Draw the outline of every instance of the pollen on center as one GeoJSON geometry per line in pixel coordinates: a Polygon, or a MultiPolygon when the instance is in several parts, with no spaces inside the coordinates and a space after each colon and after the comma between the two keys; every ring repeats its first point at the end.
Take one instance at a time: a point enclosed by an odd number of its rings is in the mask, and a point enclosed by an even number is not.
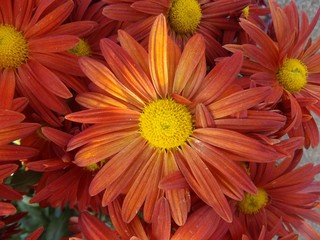
{"type": "Polygon", "coordinates": [[[244,199],[238,203],[238,207],[240,211],[244,214],[255,214],[257,213],[267,205],[268,201],[268,196],[267,192],[263,189],[258,187],[257,194],[254,194],[246,193],[244,199]]]}
{"type": "Polygon", "coordinates": [[[199,2],[196,0],[173,0],[172,4],[169,11],[168,17],[169,23],[171,27],[176,33],[181,34],[193,34],[198,26],[200,22],[202,16],[201,9],[199,2]]]}
{"type": "Polygon", "coordinates": [[[181,104],[176,103],[173,99],[170,98],[166,99],[160,99],[152,102],[145,106],[141,115],[139,119],[140,123],[140,132],[143,137],[147,140],[149,144],[156,148],[161,149],[171,149],[180,146],[185,143],[192,133],[193,129],[193,125],[192,116],[187,107],[181,104]]]}

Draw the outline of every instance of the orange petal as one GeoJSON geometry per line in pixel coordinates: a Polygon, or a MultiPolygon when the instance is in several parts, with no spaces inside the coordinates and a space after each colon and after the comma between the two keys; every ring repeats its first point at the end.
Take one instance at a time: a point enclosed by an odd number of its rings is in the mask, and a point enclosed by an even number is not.
{"type": "Polygon", "coordinates": [[[0,130],[10,126],[15,125],[19,123],[25,119],[25,116],[22,114],[18,112],[13,111],[4,109],[0,109],[0,126],[1,126],[0,130]]]}
{"type": "Polygon", "coordinates": [[[116,123],[117,121],[121,121],[138,122],[138,119],[140,115],[141,114],[136,111],[128,109],[123,109],[108,107],[110,108],[101,108],[84,110],[79,112],[76,112],[66,115],[65,118],[71,121],[83,123],[92,123],[101,124],[111,122],[116,123]]]}
{"type": "Polygon", "coordinates": [[[170,239],[171,229],[171,223],[170,208],[167,200],[163,197],[158,200],[152,217],[152,227],[151,238],[154,239],[170,239]]]}
{"type": "MultiPolygon", "coordinates": [[[[188,41],[183,51],[178,65],[176,71],[173,87],[173,92],[176,93],[181,94],[182,91],[190,80],[192,80],[191,77],[196,68],[199,64],[202,59],[203,61],[205,50],[205,44],[202,35],[198,34],[196,34],[188,41]]],[[[205,73],[205,69],[203,69],[204,71],[204,75],[205,73]]]]}
{"type": "Polygon", "coordinates": [[[239,73],[242,66],[243,56],[241,52],[237,52],[230,57],[228,57],[219,62],[207,75],[204,80],[204,81],[196,95],[194,101],[197,102],[207,104],[213,101],[223,93],[230,85],[236,78],[239,73]]]}
{"type": "Polygon", "coordinates": [[[219,226],[223,227],[224,222],[222,222],[219,216],[208,206],[204,206],[196,211],[189,217],[187,222],[175,232],[171,239],[171,240],[192,239],[210,239],[210,236],[216,231],[219,226]]]}
{"type": "Polygon", "coordinates": [[[258,88],[253,88],[237,92],[230,95],[210,104],[208,107],[212,114],[215,119],[221,118],[250,108],[255,106],[260,103],[271,93],[271,89],[268,87],[256,87],[258,88]]]}
{"type": "Polygon", "coordinates": [[[111,97],[109,97],[103,94],[95,92],[82,92],[84,93],[79,93],[76,97],[76,101],[81,105],[87,108],[106,108],[111,106],[112,107],[127,108],[127,106],[116,99],[111,97]]]}
{"type": "Polygon", "coordinates": [[[5,145],[7,146],[0,146],[0,160],[6,160],[4,161],[11,160],[19,160],[33,157],[39,153],[38,150],[32,148],[21,146],[9,145],[5,145]]]}
{"type": "Polygon", "coordinates": [[[72,138],[71,139],[68,144],[67,151],[70,151],[76,148],[86,144],[92,141],[101,141],[104,139],[104,135],[109,133],[112,132],[125,131],[138,130],[137,125],[137,123],[133,122],[127,122],[126,120],[122,122],[119,122],[116,124],[112,122],[104,124],[99,124],[93,125],[88,128],[84,131],[81,132],[77,134],[72,138]]]}
{"type": "Polygon", "coordinates": [[[0,202],[0,216],[5,216],[10,215],[16,213],[16,208],[10,203],[0,202]]]}
{"type": "Polygon", "coordinates": [[[0,94],[1,98],[0,105],[0,109],[11,109],[14,95],[15,91],[15,74],[13,70],[5,69],[4,69],[0,75],[0,94]]]}
{"type": "Polygon", "coordinates": [[[28,45],[29,51],[36,52],[57,52],[66,51],[72,48],[78,44],[79,40],[79,38],[75,36],[65,35],[59,35],[55,36],[49,36],[36,39],[31,39],[28,43],[28,45]]]}
{"type": "Polygon", "coordinates": [[[112,156],[120,151],[129,144],[132,140],[136,139],[139,135],[136,131],[127,132],[121,131],[123,132],[119,132],[107,134],[104,135],[104,140],[96,142],[91,142],[82,147],[81,150],[76,153],[74,163],[81,167],[85,167],[106,159],[112,156]]]}
{"type": "Polygon", "coordinates": [[[140,66],[136,64],[126,51],[123,50],[119,45],[112,41],[108,39],[102,39],[100,42],[101,51],[108,64],[110,68],[117,77],[120,82],[136,95],[138,96],[146,102],[153,100],[155,100],[157,96],[154,88],[149,78],[140,66]]]}
{"type": "Polygon", "coordinates": [[[41,130],[45,137],[47,138],[59,146],[63,148],[66,147],[69,141],[72,137],[72,135],[63,131],[61,131],[57,129],[49,127],[42,127],[41,130]]]}
{"type": "Polygon", "coordinates": [[[116,234],[112,231],[102,222],[97,218],[91,215],[87,212],[83,212],[80,214],[79,221],[79,226],[81,230],[82,235],[83,234],[86,239],[91,240],[103,239],[106,240],[119,240],[119,239],[116,234]]]}
{"type": "Polygon", "coordinates": [[[26,137],[28,135],[38,129],[40,125],[36,123],[22,123],[15,125],[0,129],[0,145],[8,144],[9,143],[18,139],[26,137]]]}
{"type": "Polygon", "coordinates": [[[158,189],[154,189],[152,185],[153,178],[158,176],[154,176],[154,169],[157,170],[157,162],[159,162],[158,155],[156,151],[146,163],[142,168],[139,173],[129,190],[125,197],[122,208],[122,215],[124,222],[130,222],[134,218],[141,207],[147,196],[150,191],[158,191],[158,189]]]}
{"type": "Polygon", "coordinates": [[[212,207],[215,212],[227,222],[232,222],[232,215],[231,210],[226,198],[222,192],[217,181],[210,171],[208,171],[208,167],[206,165],[196,152],[188,145],[182,145],[182,152],[175,152],[176,161],[181,171],[185,177],[190,186],[201,199],[207,204],[212,207]]]}
{"type": "Polygon", "coordinates": [[[129,102],[141,107],[143,107],[144,104],[142,100],[136,96],[129,90],[122,86],[121,87],[119,80],[115,76],[106,66],[99,62],[90,58],[86,57],[79,58],[79,64],[82,70],[92,82],[113,96],[122,100],[126,102],[129,102]]]}
{"type": "Polygon", "coordinates": [[[247,161],[266,162],[275,161],[285,156],[281,154],[268,145],[263,144],[256,140],[245,135],[232,131],[224,129],[212,128],[203,128],[201,129],[194,129],[193,136],[201,141],[205,142],[216,147],[229,151],[238,155],[242,157],[247,161]]]}
{"type": "MultiPolygon", "coordinates": [[[[171,210],[171,214],[173,219],[178,226],[184,225],[187,219],[188,213],[190,210],[191,201],[190,198],[189,186],[186,180],[180,171],[178,167],[175,159],[172,152],[168,152],[165,156],[164,163],[164,171],[165,177],[172,176],[173,173],[178,173],[179,177],[176,183],[176,177],[172,182],[172,178],[167,180],[171,188],[178,185],[180,189],[165,189],[166,199],[167,197],[171,210]]],[[[159,182],[159,188],[161,188],[162,181],[159,182]]]]}
{"type": "Polygon", "coordinates": [[[167,38],[168,36],[165,16],[161,14],[156,19],[151,29],[149,40],[149,64],[150,72],[153,84],[156,90],[161,97],[166,97],[168,94],[168,86],[169,82],[168,75],[168,68],[169,62],[168,64],[167,47],[167,38]]]}
{"type": "Polygon", "coordinates": [[[89,192],[92,196],[97,194],[106,188],[110,184],[115,181],[129,168],[131,164],[133,164],[138,156],[146,149],[145,140],[139,137],[133,141],[126,147],[106,163],[99,171],[92,181],[90,185],[89,192]]]}

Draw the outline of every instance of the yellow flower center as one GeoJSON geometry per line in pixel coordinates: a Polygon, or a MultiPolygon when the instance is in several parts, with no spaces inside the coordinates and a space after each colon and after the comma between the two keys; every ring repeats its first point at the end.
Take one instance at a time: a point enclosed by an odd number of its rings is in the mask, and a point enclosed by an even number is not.
{"type": "Polygon", "coordinates": [[[238,206],[240,211],[245,214],[255,214],[257,213],[263,208],[267,205],[268,201],[268,196],[267,192],[263,189],[262,188],[258,188],[257,190],[257,194],[253,195],[253,194],[246,193],[244,199],[238,203],[238,206]]]}
{"type": "Polygon", "coordinates": [[[202,17],[200,3],[196,0],[173,0],[171,7],[169,11],[168,19],[171,27],[176,33],[181,34],[193,34],[198,26],[202,17]]]}
{"type": "Polygon", "coordinates": [[[91,54],[91,49],[88,43],[84,40],[80,39],[79,43],[76,46],[69,50],[69,52],[76,55],[80,57],[83,56],[90,56],[91,54]]]}
{"type": "Polygon", "coordinates": [[[17,31],[13,26],[9,25],[0,25],[0,69],[6,68],[9,69],[13,69],[18,67],[27,61],[29,51],[28,50],[28,44],[22,33],[17,31]]]}
{"type": "Polygon", "coordinates": [[[249,14],[249,5],[245,7],[242,11],[243,14],[245,18],[248,18],[249,14]]]}
{"type": "Polygon", "coordinates": [[[160,149],[169,149],[181,146],[188,139],[191,134],[193,130],[192,116],[187,107],[181,104],[176,103],[173,99],[161,99],[152,102],[145,106],[141,115],[139,119],[140,121],[140,131],[142,136],[153,146],[160,149]]]}
{"type": "Polygon", "coordinates": [[[104,160],[97,163],[94,163],[85,167],[88,171],[93,171],[91,172],[98,170],[104,165],[106,161],[104,160]]]}
{"type": "Polygon", "coordinates": [[[307,83],[308,71],[306,65],[299,60],[297,59],[289,58],[284,61],[284,62],[277,74],[277,78],[280,84],[287,90],[292,93],[300,91],[306,84],[307,83]]]}

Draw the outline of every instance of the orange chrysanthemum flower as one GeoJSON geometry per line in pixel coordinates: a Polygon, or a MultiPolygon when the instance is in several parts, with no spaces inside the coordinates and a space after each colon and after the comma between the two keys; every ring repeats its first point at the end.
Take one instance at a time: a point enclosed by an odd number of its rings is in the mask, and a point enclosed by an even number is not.
{"type": "Polygon", "coordinates": [[[89,109],[67,115],[65,119],[93,125],[72,138],[68,145],[68,151],[81,147],[75,156],[75,164],[85,167],[98,162],[106,161],[93,180],[90,186],[90,194],[95,195],[105,190],[102,202],[103,207],[108,204],[123,192],[127,193],[122,208],[122,215],[126,222],[131,221],[144,203],[144,219],[150,222],[156,200],[164,194],[169,201],[173,219],[181,226],[186,220],[190,205],[188,188],[162,190],[158,186],[160,181],[170,175],[179,176],[183,175],[193,191],[227,221],[231,221],[232,215],[225,194],[237,199],[243,197],[243,191],[256,192],[240,164],[225,157],[224,153],[228,152],[240,158],[261,162],[273,161],[283,156],[271,146],[234,130],[243,123],[245,127],[241,131],[246,132],[255,129],[259,132],[271,132],[282,127],[284,122],[271,114],[267,118],[273,122],[271,129],[259,128],[261,119],[254,110],[249,114],[247,110],[262,102],[270,93],[268,87],[244,90],[232,85],[237,76],[242,64],[242,54],[238,53],[222,61],[206,76],[205,54],[205,44],[201,35],[197,34],[188,41],[182,54],[176,44],[168,37],[165,17],[161,14],[155,21],[150,34],[149,53],[124,31],[119,31],[119,39],[123,49],[111,40],[105,39],[101,41],[102,52],[111,70],[99,62],[89,58],[80,58],[80,66],[84,72],[96,86],[94,92],[80,94],[76,100],[89,109]],[[249,118],[238,119],[229,117],[240,112],[249,118]],[[230,120],[229,124],[223,125],[223,119],[230,120]],[[253,127],[249,127],[248,121],[253,127]]]}
{"type": "Polygon", "coordinates": [[[83,75],[78,65],[77,60],[73,55],[67,55],[65,52],[76,45],[80,39],[74,34],[78,34],[90,31],[95,23],[93,22],[76,22],[66,25],[62,24],[72,11],[74,4],[72,0],[38,1],[30,0],[20,1],[2,0],[0,7],[0,36],[1,40],[0,45],[0,85],[5,85],[1,90],[5,92],[12,92],[12,89],[16,89],[19,94],[26,97],[30,100],[30,104],[36,112],[42,116],[44,120],[53,125],[60,125],[60,121],[51,111],[61,114],[65,114],[70,112],[65,100],[71,97],[72,95],[68,88],[67,79],[63,78],[61,74],[83,75]]]}
{"type": "Polygon", "coordinates": [[[293,1],[283,10],[272,0],[269,1],[272,18],[274,33],[274,40],[257,26],[247,20],[242,19],[240,24],[247,33],[256,43],[256,45],[249,44],[237,45],[227,45],[224,47],[233,52],[242,51],[246,57],[242,71],[245,74],[251,75],[250,79],[255,82],[258,86],[272,86],[272,93],[267,100],[268,103],[281,110],[288,118],[288,126],[282,131],[282,135],[288,132],[291,136],[304,136],[306,140],[304,145],[315,147],[319,142],[319,134],[317,126],[310,112],[312,111],[320,116],[320,88],[319,84],[320,64],[319,52],[320,40],[319,38],[313,43],[307,40],[319,18],[320,14],[320,8],[310,25],[305,14],[300,22],[297,7],[293,1]]]}
{"type": "MultiPolygon", "coordinates": [[[[239,219],[240,222],[253,238],[257,239],[260,233],[259,230],[264,225],[268,231],[272,229],[277,225],[277,222],[282,221],[281,226],[274,229],[276,235],[282,237],[297,231],[305,239],[320,239],[320,235],[311,226],[306,220],[318,223],[320,222],[320,213],[314,209],[318,203],[320,190],[319,182],[314,179],[320,172],[319,165],[314,167],[312,163],[296,168],[295,167],[300,160],[302,155],[302,150],[298,150],[292,157],[284,159],[281,163],[269,163],[263,164],[249,163],[248,168],[249,175],[256,185],[258,189],[256,194],[247,193],[243,200],[234,204],[235,213],[239,219]]],[[[301,146],[303,142],[301,138],[299,141],[301,146]]]]}
{"type": "Polygon", "coordinates": [[[218,0],[214,1],[208,0],[201,1],[195,0],[182,0],[136,1],[132,0],[128,1],[124,0],[119,1],[109,0],[103,0],[110,4],[104,9],[103,14],[109,18],[123,22],[124,26],[122,28],[137,40],[143,42],[147,45],[147,41],[151,27],[156,16],[162,14],[166,16],[170,36],[177,42],[180,47],[184,46],[189,38],[197,33],[203,34],[206,44],[206,53],[208,64],[213,65],[215,58],[222,56],[227,56],[227,52],[221,47],[222,35],[222,30],[235,30],[239,29],[238,23],[229,21],[230,15],[240,12],[249,4],[250,0],[218,0]]]}

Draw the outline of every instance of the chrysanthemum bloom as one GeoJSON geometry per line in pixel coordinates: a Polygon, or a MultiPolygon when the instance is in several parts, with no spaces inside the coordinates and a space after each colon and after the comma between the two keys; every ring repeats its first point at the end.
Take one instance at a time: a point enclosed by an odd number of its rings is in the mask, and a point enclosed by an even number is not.
{"type": "Polygon", "coordinates": [[[185,185],[180,189],[160,190],[158,186],[161,179],[170,175],[183,175],[193,191],[227,221],[231,221],[232,215],[224,194],[240,200],[243,196],[243,191],[256,192],[244,170],[238,163],[224,157],[224,151],[252,161],[270,162],[283,156],[271,146],[231,129],[241,128],[244,132],[270,132],[283,126],[282,120],[272,114],[265,118],[270,119],[271,129],[267,129],[260,124],[262,118],[254,111],[249,114],[246,110],[260,103],[270,93],[268,88],[255,88],[243,91],[237,86],[232,85],[237,76],[242,64],[242,54],[236,54],[222,61],[206,77],[205,52],[205,42],[199,33],[190,39],[182,53],[175,43],[168,37],[165,17],[161,15],[156,19],[150,34],[149,53],[124,31],[119,31],[119,40],[124,49],[109,39],[102,39],[101,44],[102,52],[111,70],[99,62],[89,58],[80,58],[80,66],[99,91],[79,94],[77,101],[89,109],[67,115],[65,119],[92,125],[72,138],[67,146],[69,151],[81,147],[75,156],[74,163],[83,168],[105,160],[104,166],[98,171],[90,186],[90,194],[95,195],[104,191],[102,205],[105,206],[122,193],[126,194],[122,208],[122,214],[126,223],[132,220],[144,203],[143,215],[146,221],[150,222],[156,201],[159,197],[165,195],[169,202],[173,218],[179,226],[185,222],[190,206],[189,192],[185,185]],[[239,112],[250,117],[239,119],[228,117],[239,112]],[[230,119],[229,126],[223,125],[223,119],[230,119]]]}
{"type": "Polygon", "coordinates": [[[99,195],[93,196],[89,196],[89,186],[94,176],[97,169],[99,169],[99,165],[95,164],[85,167],[86,168],[79,167],[72,162],[74,158],[74,154],[66,151],[67,144],[73,135],[67,132],[67,127],[64,131],[47,127],[42,127],[40,132],[28,139],[28,145],[33,146],[35,145],[42,146],[42,148],[38,148],[42,155],[25,163],[28,170],[44,173],[35,186],[35,195],[31,198],[30,203],[38,203],[42,207],[50,206],[55,208],[59,207],[64,208],[68,203],[68,207],[77,209],[81,211],[88,209],[98,212],[101,207],[101,198],[99,195]]]}
{"type": "Polygon", "coordinates": [[[320,171],[320,166],[313,166],[313,164],[309,164],[293,169],[292,169],[300,159],[302,154],[298,151],[292,158],[288,158],[277,164],[273,163],[262,164],[252,163],[248,164],[248,171],[251,178],[254,182],[258,189],[256,194],[247,193],[242,201],[234,204],[235,214],[238,215],[240,223],[244,225],[254,240],[260,234],[258,230],[264,225],[269,230],[273,229],[277,222],[282,220],[281,228],[277,228],[275,233],[279,236],[285,236],[294,232],[300,233],[303,239],[320,239],[320,235],[305,221],[309,220],[316,223],[320,223],[320,213],[314,209],[318,203],[320,190],[319,187],[319,182],[315,181],[315,177],[320,171]]]}
{"type": "Polygon", "coordinates": [[[63,53],[73,47],[79,42],[79,38],[72,34],[87,32],[92,29],[94,22],[77,22],[67,25],[62,24],[72,11],[74,5],[72,0],[57,0],[48,2],[44,0],[35,1],[31,0],[22,1],[2,0],[0,7],[1,14],[0,19],[0,84],[5,86],[5,91],[11,92],[11,89],[16,89],[19,94],[26,97],[30,100],[30,104],[36,112],[42,116],[44,120],[53,125],[60,125],[60,120],[52,113],[64,114],[69,113],[69,108],[64,100],[73,96],[63,81],[67,82],[67,78],[61,78],[61,75],[56,74],[53,70],[57,70],[66,74],[83,75],[77,63],[77,58],[73,58],[63,53]],[[55,34],[55,31],[59,32],[63,29],[64,34],[55,34]]]}
{"type": "Polygon", "coordinates": [[[249,44],[237,45],[225,45],[227,49],[234,52],[238,51],[242,51],[247,58],[244,63],[242,71],[245,74],[251,75],[251,80],[255,82],[258,86],[272,86],[272,92],[266,101],[270,104],[281,110],[284,114],[288,116],[288,125],[282,134],[289,132],[290,135],[303,136],[306,138],[306,147],[310,146],[315,147],[319,141],[319,133],[315,122],[310,112],[312,111],[320,116],[320,90],[319,81],[320,67],[319,55],[320,38],[313,43],[307,40],[319,18],[320,12],[320,8],[310,25],[304,12],[300,21],[297,7],[293,1],[283,10],[272,0],[269,1],[270,6],[274,31],[275,35],[274,40],[255,25],[247,20],[242,19],[240,24],[247,33],[256,43],[256,45],[249,44]]]}
{"type": "Polygon", "coordinates": [[[214,65],[214,59],[221,56],[227,56],[227,52],[220,45],[222,38],[222,30],[239,29],[238,23],[229,21],[230,14],[240,12],[249,4],[250,0],[218,0],[214,1],[208,0],[184,0],[136,1],[132,0],[128,1],[123,0],[119,1],[109,0],[103,0],[110,4],[103,11],[104,15],[111,19],[117,20],[124,23],[123,29],[137,40],[143,42],[147,45],[147,41],[152,24],[156,16],[160,14],[165,15],[170,36],[177,42],[180,47],[185,45],[188,39],[196,33],[201,33],[204,37],[206,45],[206,53],[208,64],[214,65]]]}

